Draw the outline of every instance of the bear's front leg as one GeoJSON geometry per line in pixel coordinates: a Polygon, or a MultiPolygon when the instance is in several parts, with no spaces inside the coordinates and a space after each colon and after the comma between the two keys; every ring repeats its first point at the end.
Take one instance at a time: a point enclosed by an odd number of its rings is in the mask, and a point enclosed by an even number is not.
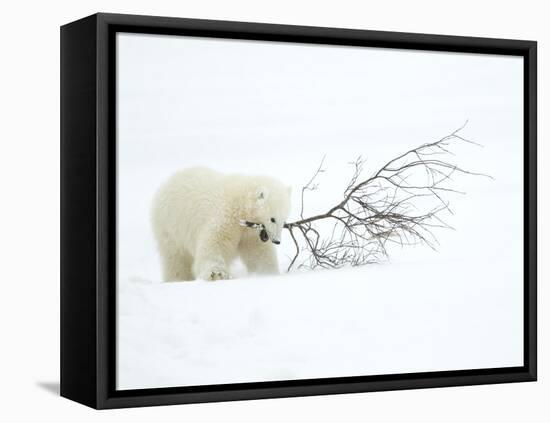
{"type": "Polygon", "coordinates": [[[196,257],[193,268],[195,276],[199,279],[210,281],[231,279],[226,262],[222,256],[211,251],[209,254],[200,254],[196,257]]]}
{"type": "Polygon", "coordinates": [[[255,238],[253,240],[249,239],[242,242],[239,246],[239,254],[248,271],[252,273],[267,274],[279,274],[279,269],[276,248],[271,242],[262,242],[255,238]]]}
{"type": "Polygon", "coordinates": [[[231,279],[231,276],[226,268],[225,264],[219,262],[213,261],[206,261],[200,266],[197,272],[198,278],[204,280],[211,281],[231,279]]]}
{"type": "Polygon", "coordinates": [[[237,243],[231,243],[229,238],[220,233],[215,233],[206,237],[200,242],[196,252],[195,259],[193,265],[193,271],[196,278],[209,281],[222,280],[232,278],[228,270],[231,251],[235,249],[232,245],[237,243]]]}

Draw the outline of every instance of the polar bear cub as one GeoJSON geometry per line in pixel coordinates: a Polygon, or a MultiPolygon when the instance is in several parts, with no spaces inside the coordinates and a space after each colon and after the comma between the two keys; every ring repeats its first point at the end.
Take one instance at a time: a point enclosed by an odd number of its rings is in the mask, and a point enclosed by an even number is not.
{"type": "Polygon", "coordinates": [[[273,274],[278,273],[278,263],[275,245],[280,243],[282,229],[290,209],[290,189],[277,180],[266,176],[225,175],[206,168],[191,168],[177,173],[161,186],[153,201],[152,224],[162,262],[164,281],[181,281],[198,279],[213,280],[232,278],[229,272],[231,262],[240,257],[249,272],[273,274]]]}

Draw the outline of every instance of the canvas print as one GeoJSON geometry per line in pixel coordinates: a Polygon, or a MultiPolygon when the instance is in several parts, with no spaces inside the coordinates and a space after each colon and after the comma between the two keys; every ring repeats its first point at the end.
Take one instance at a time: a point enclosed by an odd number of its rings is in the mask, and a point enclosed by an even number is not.
{"type": "Polygon", "coordinates": [[[523,59],[518,56],[441,52],[183,36],[116,33],[117,250],[116,307],[116,389],[121,390],[523,366],[523,127],[523,59]]]}

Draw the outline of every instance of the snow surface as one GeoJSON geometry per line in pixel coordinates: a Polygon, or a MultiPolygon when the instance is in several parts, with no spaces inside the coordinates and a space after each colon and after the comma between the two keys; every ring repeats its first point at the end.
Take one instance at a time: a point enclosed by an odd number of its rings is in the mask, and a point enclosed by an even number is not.
{"type": "MultiPolygon", "coordinates": [[[[117,388],[127,389],[262,381],[523,365],[522,158],[522,61],[513,57],[214,40],[127,34],[118,36],[118,169],[117,388]],[[413,146],[440,138],[460,126],[468,118],[464,133],[486,147],[459,147],[456,161],[466,168],[491,174],[495,179],[457,177],[456,186],[468,194],[449,196],[454,214],[446,218],[457,230],[437,232],[440,243],[437,253],[425,247],[394,249],[387,263],[359,268],[295,273],[271,277],[250,277],[237,262],[232,281],[160,283],[160,265],[148,219],[153,193],[166,178],[179,169],[203,164],[221,171],[273,175],[294,187],[292,221],[299,212],[299,190],[327,154],[318,192],[307,196],[306,214],[324,211],[339,197],[352,171],[347,163],[361,155],[367,158],[366,174],[413,146]]],[[[285,269],[292,255],[293,244],[286,233],[279,248],[281,269],[285,269]]]]}

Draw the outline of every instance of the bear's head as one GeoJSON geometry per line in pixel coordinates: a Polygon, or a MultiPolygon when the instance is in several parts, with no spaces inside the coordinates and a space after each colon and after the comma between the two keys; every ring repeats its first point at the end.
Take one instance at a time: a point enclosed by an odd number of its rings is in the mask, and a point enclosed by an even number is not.
{"type": "Polygon", "coordinates": [[[244,225],[257,229],[259,238],[264,242],[270,241],[276,244],[280,244],[282,230],[290,211],[290,204],[291,188],[274,179],[264,177],[260,178],[255,178],[255,183],[250,192],[246,214],[242,220],[244,225]]]}

